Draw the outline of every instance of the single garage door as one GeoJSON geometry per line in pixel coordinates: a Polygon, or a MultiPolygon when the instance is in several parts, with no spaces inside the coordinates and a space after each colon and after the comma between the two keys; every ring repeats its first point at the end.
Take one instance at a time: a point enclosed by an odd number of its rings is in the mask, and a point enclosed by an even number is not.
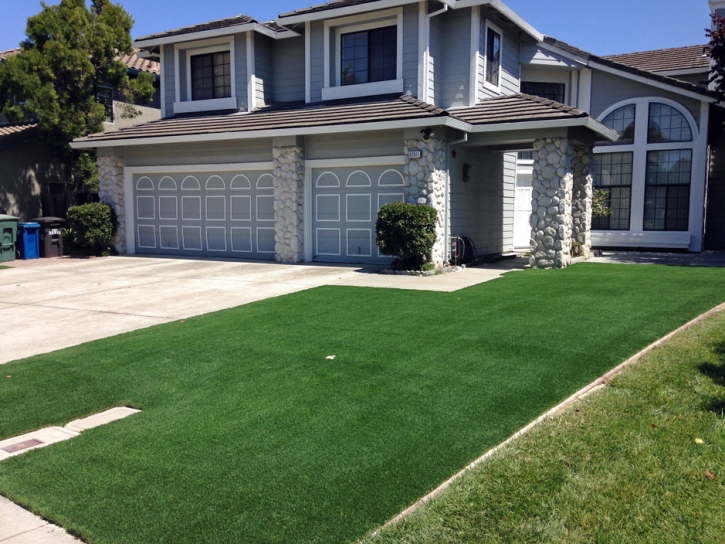
{"type": "Polygon", "coordinates": [[[204,173],[135,174],[133,178],[136,254],[199,256],[248,259],[275,259],[274,180],[271,171],[211,172],[204,173]]]}
{"type": "Polygon", "coordinates": [[[312,168],[313,192],[313,250],[314,260],[320,262],[365,263],[388,263],[392,259],[378,252],[375,237],[375,224],[378,209],[385,204],[404,200],[404,187],[403,166],[385,166],[381,167],[347,168],[312,168]]]}

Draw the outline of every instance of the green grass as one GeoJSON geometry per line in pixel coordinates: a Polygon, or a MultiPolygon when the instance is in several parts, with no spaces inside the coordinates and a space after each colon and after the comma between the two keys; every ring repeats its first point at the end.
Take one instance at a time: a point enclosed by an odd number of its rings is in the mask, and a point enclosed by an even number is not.
{"type": "Polygon", "coordinates": [[[8,269],[12,268],[11,267],[0,265],[0,270],[8,269]]]}
{"type": "Polygon", "coordinates": [[[363,536],[550,407],[656,339],[725,299],[725,269],[581,264],[563,271],[519,271],[489,283],[451,294],[338,287],[319,288],[181,322],[151,328],[6,365],[0,383],[0,437],[8,437],[49,425],[58,425],[120,404],[143,408],[142,414],[85,433],[69,441],[0,462],[0,492],[93,543],[186,542],[347,542],[363,536]]]}
{"type": "Polygon", "coordinates": [[[562,415],[548,421],[498,453],[404,523],[383,531],[379,538],[365,539],[366,544],[403,543],[558,543],[713,543],[725,541],[725,377],[725,312],[677,336],[611,381],[610,387],[571,407],[562,415]]]}

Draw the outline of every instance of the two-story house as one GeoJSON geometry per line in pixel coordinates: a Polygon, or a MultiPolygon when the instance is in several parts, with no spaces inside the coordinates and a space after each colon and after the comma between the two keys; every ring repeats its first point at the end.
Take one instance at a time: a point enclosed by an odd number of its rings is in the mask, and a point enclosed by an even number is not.
{"type": "Polygon", "coordinates": [[[512,253],[520,229],[536,266],[567,266],[572,251],[587,253],[590,244],[702,249],[708,125],[714,95],[701,86],[586,53],[539,32],[499,0],[341,0],[280,15],[276,21],[262,24],[245,15],[139,38],[134,45],[161,63],[161,120],[79,140],[73,146],[98,149],[103,199],[114,205],[121,222],[115,245],[120,252],[276,260],[284,262],[389,262],[376,248],[374,225],[379,206],[396,201],[431,204],[439,213],[438,241],[433,256],[438,265],[448,257],[450,238],[464,236],[472,241],[477,255],[512,253]],[[610,193],[614,215],[591,226],[592,176],[610,193]],[[530,182],[522,181],[520,153],[530,153],[530,182]],[[516,214],[517,184],[529,204],[516,214]]]}

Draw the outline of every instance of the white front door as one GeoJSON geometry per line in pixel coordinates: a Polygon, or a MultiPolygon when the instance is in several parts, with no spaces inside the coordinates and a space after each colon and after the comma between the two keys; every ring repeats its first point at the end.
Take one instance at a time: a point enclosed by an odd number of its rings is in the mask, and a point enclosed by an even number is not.
{"type": "Polygon", "coordinates": [[[530,218],[531,212],[532,184],[533,177],[531,167],[520,162],[517,171],[515,202],[514,233],[514,247],[518,249],[529,247],[531,235],[530,218]]]}

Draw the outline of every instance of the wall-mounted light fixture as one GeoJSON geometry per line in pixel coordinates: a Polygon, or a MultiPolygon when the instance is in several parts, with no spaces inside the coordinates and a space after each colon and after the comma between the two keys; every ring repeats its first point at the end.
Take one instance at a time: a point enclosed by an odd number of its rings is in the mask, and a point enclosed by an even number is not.
{"type": "Polygon", "coordinates": [[[423,140],[426,142],[430,141],[430,140],[434,135],[434,131],[430,128],[425,128],[420,131],[423,136],[423,140]]]}

